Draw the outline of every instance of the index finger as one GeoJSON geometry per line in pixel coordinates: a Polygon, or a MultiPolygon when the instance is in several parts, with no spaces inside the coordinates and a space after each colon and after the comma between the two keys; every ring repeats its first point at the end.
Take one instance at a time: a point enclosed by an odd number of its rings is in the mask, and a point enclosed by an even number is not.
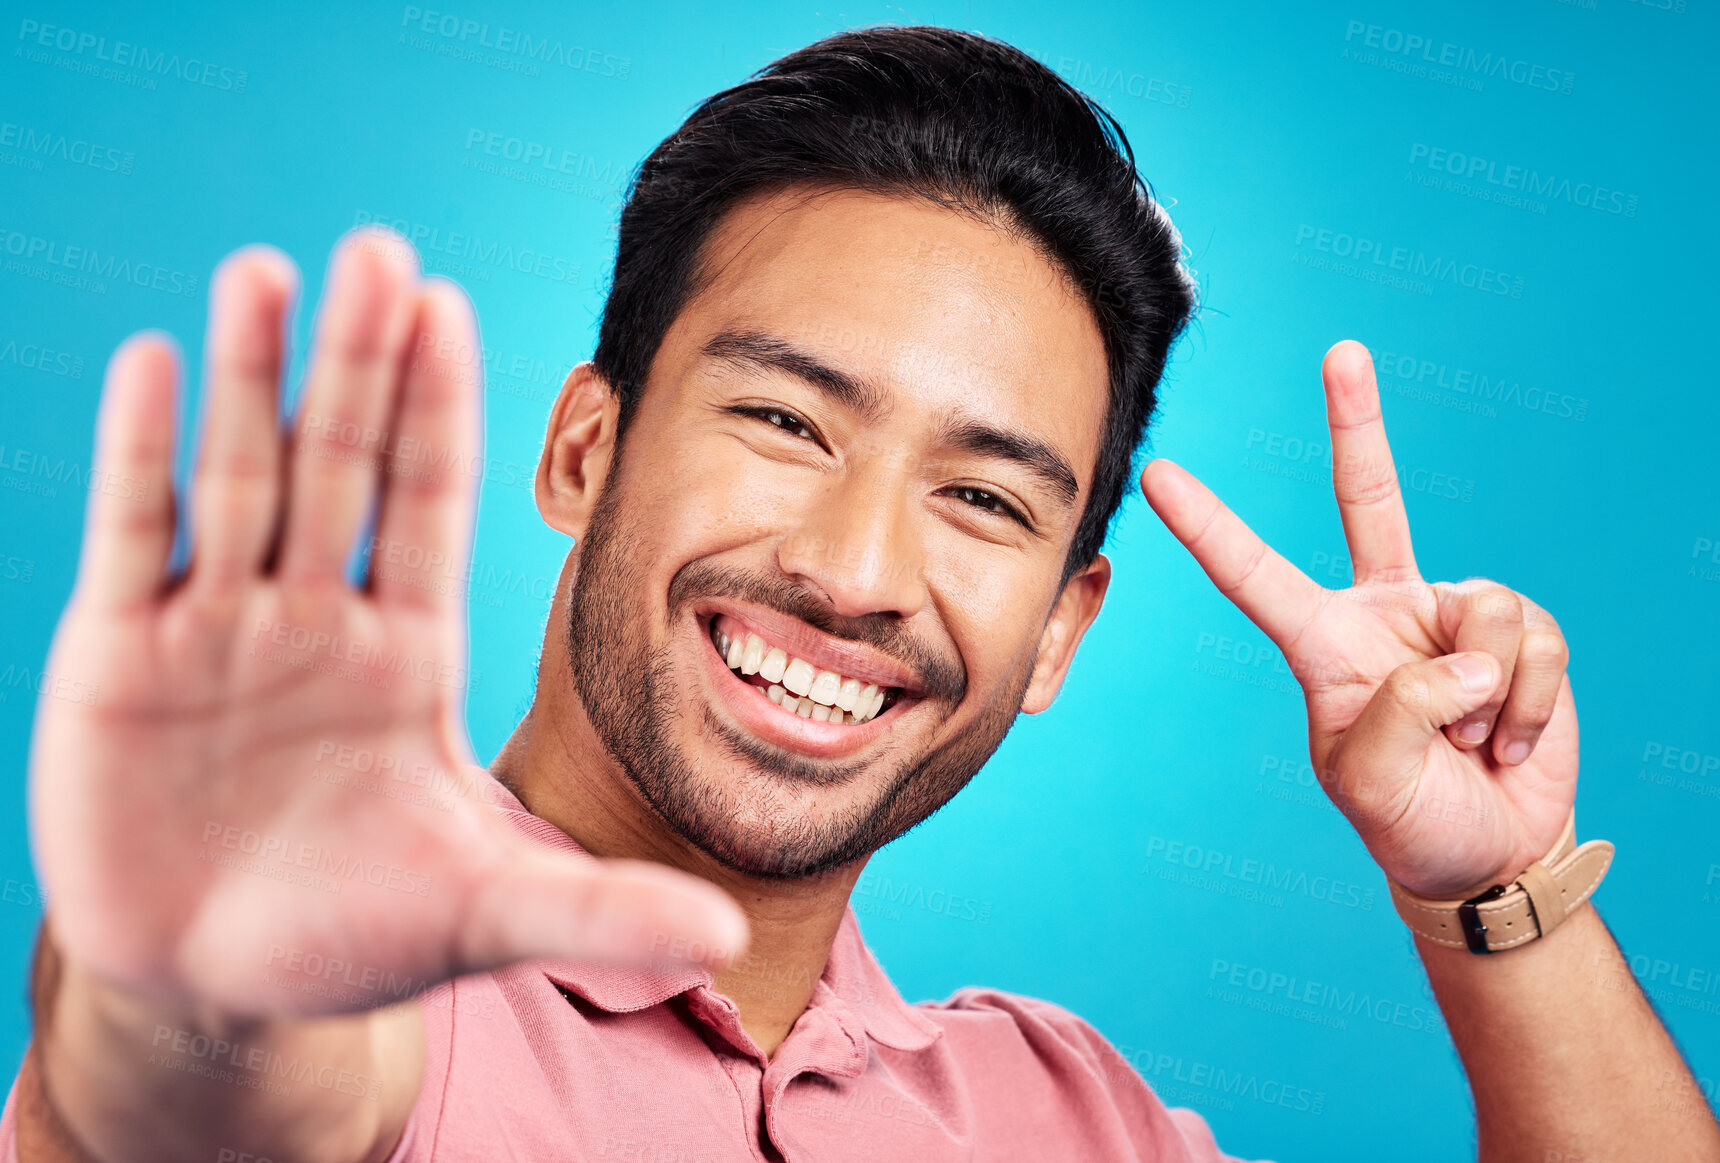
{"type": "Polygon", "coordinates": [[[1371,356],[1362,344],[1348,340],[1336,344],[1324,357],[1322,368],[1332,446],[1333,483],[1357,585],[1379,574],[1393,580],[1418,577],[1406,511],[1386,433],[1371,356]]]}
{"type": "Polygon", "coordinates": [[[1189,472],[1167,460],[1157,458],[1148,464],[1142,474],[1142,488],[1150,505],[1223,593],[1289,657],[1297,639],[1322,608],[1329,593],[1275,551],[1189,472]]]}

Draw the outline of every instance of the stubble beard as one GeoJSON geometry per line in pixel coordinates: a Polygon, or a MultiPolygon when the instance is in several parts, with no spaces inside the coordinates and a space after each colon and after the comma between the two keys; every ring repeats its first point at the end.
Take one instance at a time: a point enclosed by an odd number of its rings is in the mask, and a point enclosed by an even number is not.
{"type": "MultiPolygon", "coordinates": [[[[729,869],[767,879],[805,878],[831,871],[879,849],[929,817],[968,783],[998,747],[1014,721],[1032,671],[1032,660],[964,727],[938,747],[896,762],[871,802],[851,804],[816,821],[797,809],[789,791],[815,787],[840,792],[881,760],[846,765],[816,763],[734,730],[705,705],[682,695],[670,646],[650,644],[646,613],[635,600],[643,591],[631,580],[648,574],[629,559],[629,548],[651,544],[626,513],[619,474],[611,473],[593,510],[571,594],[567,644],[574,683],[597,736],[649,808],[679,836],[729,869]],[[682,713],[700,714],[702,733],[715,740],[742,776],[735,783],[709,778],[675,738],[674,725],[682,713]]],[[[738,572],[700,560],[684,565],[670,585],[669,625],[678,625],[689,602],[716,596],[754,601],[828,630],[830,619],[816,599],[786,579],[738,572]]],[[[953,709],[966,693],[966,677],[921,649],[916,652],[929,688],[954,696],[938,701],[953,709]]],[[[915,644],[880,632],[898,648],[915,644]]]]}

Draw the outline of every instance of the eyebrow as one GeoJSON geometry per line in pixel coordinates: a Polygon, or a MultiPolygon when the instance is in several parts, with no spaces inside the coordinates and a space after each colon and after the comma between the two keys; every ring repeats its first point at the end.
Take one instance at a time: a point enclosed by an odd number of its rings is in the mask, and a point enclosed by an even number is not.
{"type": "Polygon", "coordinates": [[[942,424],[938,434],[940,443],[978,456],[1005,460],[1021,465],[1040,479],[1065,508],[1072,506],[1079,493],[1078,482],[1068,461],[1047,443],[1021,433],[996,427],[973,419],[949,419],[942,424]]]}
{"type": "Polygon", "coordinates": [[[888,411],[884,393],[875,385],[824,363],[809,353],[780,338],[756,331],[723,331],[712,337],[702,348],[703,354],[734,364],[783,372],[821,390],[869,421],[881,419],[888,411]]]}
{"type": "MultiPolygon", "coordinates": [[[[874,384],[821,362],[817,357],[776,336],[753,330],[726,330],[712,337],[701,349],[705,355],[737,365],[780,371],[820,390],[871,422],[882,418],[889,410],[884,393],[874,384]]],[[[954,416],[941,421],[937,434],[937,443],[977,456],[1016,463],[1037,476],[1064,508],[1072,506],[1079,494],[1079,483],[1067,459],[1050,445],[1034,437],[968,417],[954,416]]]]}

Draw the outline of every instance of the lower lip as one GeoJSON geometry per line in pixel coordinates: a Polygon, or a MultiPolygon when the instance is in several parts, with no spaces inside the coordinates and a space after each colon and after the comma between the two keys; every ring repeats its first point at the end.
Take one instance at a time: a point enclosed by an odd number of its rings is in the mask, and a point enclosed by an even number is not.
{"type": "Polygon", "coordinates": [[[894,728],[893,720],[918,701],[902,698],[875,718],[859,724],[843,725],[821,722],[784,711],[770,700],[763,689],[744,681],[738,673],[728,668],[710,639],[708,624],[702,624],[705,664],[718,691],[741,724],[756,736],[785,749],[817,758],[837,758],[857,752],[894,728]]]}

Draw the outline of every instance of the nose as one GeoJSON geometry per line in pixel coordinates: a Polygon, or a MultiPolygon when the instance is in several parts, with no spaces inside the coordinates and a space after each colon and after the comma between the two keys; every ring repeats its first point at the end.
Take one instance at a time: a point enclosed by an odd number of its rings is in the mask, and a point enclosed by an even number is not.
{"type": "Polygon", "coordinates": [[[809,503],[806,513],[783,537],[778,549],[779,568],[807,586],[824,594],[839,617],[855,617],[883,613],[909,618],[926,603],[923,550],[907,498],[909,488],[905,482],[859,479],[846,473],[809,503]]]}

